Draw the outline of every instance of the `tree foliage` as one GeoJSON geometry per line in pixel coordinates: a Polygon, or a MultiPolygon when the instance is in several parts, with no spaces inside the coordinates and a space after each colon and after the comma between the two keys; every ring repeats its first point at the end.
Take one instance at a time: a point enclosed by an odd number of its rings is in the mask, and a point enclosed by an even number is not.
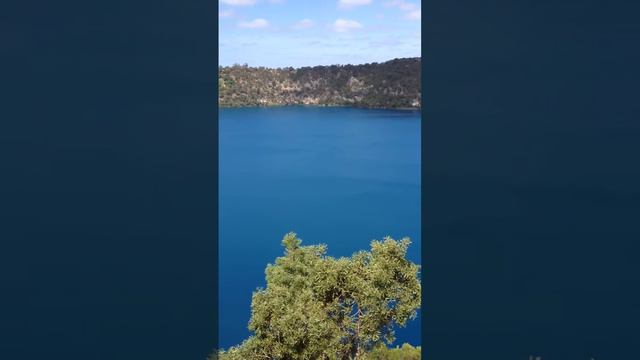
{"type": "Polygon", "coordinates": [[[371,250],[358,252],[349,258],[335,258],[326,256],[326,245],[303,246],[295,233],[289,233],[282,240],[286,253],[266,268],[266,288],[257,290],[253,295],[249,328],[254,334],[240,345],[219,353],[221,360],[254,359],[300,360],[305,359],[377,359],[375,354],[380,352],[380,346],[394,342],[394,326],[402,326],[415,317],[421,301],[421,289],[419,277],[419,266],[405,259],[410,240],[406,238],[398,241],[388,237],[381,241],[371,241],[371,250]]]}
{"type": "Polygon", "coordinates": [[[375,348],[370,352],[369,356],[369,360],[421,360],[421,350],[420,346],[414,347],[409,344],[405,343],[400,347],[392,348],[388,348],[385,346],[379,346],[375,348]]]}
{"type": "Polygon", "coordinates": [[[374,63],[358,65],[339,65],[273,69],[261,67],[250,67],[237,65],[219,68],[218,86],[219,90],[219,105],[223,107],[283,105],[345,105],[376,108],[401,108],[406,107],[417,108],[421,107],[421,58],[416,58],[395,59],[382,63],[374,63]]]}

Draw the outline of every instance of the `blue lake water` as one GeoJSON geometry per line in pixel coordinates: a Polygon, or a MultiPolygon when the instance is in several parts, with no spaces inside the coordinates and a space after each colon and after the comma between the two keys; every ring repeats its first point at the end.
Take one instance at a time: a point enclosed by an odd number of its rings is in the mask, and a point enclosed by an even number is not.
{"type": "MultiPolygon", "coordinates": [[[[285,232],[296,231],[305,244],[326,243],[330,256],[348,256],[356,251],[369,248],[370,241],[388,235],[394,238],[410,237],[413,242],[409,254],[411,260],[420,264],[421,202],[421,131],[420,113],[416,111],[374,110],[349,108],[295,107],[221,109],[219,119],[219,275],[220,282],[219,305],[220,346],[225,348],[238,343],[250,335],[247,326],[250,316],[251,295],[256,288],[265,285],[264,274],[265,266],[283,253],[280,242],[285,232]]],[[[420,317],[405,328],[397,330],[398,343],[420,344],[420,317]]]]}

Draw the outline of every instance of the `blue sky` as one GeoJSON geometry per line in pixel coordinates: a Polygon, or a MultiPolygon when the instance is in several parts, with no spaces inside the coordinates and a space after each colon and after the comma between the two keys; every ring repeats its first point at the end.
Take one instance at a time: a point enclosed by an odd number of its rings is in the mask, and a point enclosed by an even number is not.
{"type": "Polygon", "coordinates": [[[358,64],[370,62],[382,62],[395,58],[420,56],[421,42],[421,12],[419,0],[219,0],[219,62],[222,66],[247,63],[251,66],[288,67],[339,64],[358,64]]]}

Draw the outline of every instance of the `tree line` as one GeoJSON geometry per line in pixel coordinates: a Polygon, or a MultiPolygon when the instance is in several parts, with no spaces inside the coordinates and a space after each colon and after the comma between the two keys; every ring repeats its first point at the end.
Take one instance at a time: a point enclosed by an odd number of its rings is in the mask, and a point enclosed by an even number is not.
{"type": "Polygon", "coordinates": [[[355,106],[375,108],[421,108],[421,58],[402,58],[380,63],[370,63],[359,65],[337,65],[294,68],[290,67],[282,68],[251,67],[237,64],[226,67],[219,67],[218,87],[219,91],[219,106],[224,107],[291,105],[355,106]]]}

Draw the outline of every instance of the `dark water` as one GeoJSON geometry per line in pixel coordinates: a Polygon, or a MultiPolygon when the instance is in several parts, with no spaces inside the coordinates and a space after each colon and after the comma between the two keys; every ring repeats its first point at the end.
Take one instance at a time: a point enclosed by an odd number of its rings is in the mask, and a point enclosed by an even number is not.
{"type": "MultiPolygon", "coordinates": [[[[219,213],[220,345],[225,348],[240,342],[249,335],[247,325],[250,315],[251,293],[259,286],[264,286],[264,267],[283,253],[280,241],[287,231],[296,231],[306,244],[327,243],[329,256],[348,256],[357,250],[368,249],[370,241],[389,235],[395,238],[407,236],[414,241],[409,256],[414,262],[420,263],[421,166],[420,113],[413,111],[369,110],[347,108],[282,107],[264,108],[221,109],[219,127],[219,197],[219,213]]],[[[420,325],[418,319],[406,328],[398,331],[398,342],[420,343],[420,325]]]]}

